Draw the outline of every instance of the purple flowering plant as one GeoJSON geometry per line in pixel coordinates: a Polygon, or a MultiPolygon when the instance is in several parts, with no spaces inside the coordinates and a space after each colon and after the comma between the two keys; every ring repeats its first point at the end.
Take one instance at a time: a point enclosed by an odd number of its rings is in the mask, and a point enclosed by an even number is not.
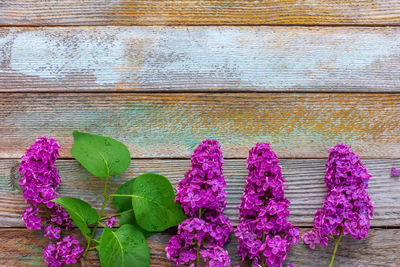
{"type": "Polygon", "coordinates": [[[400,169],[396,169],[395,167],[392,167],[391,172],[391,176],[394,177],[399,177],[400,175],[400,169]]]}
{"type": "MultiPolygon", "coordinates": [[[[22,219],[28,229],[33,229],[37,230],[44,229],[44,236],[48,237],[50,240],[57,240],[61,238],[61,228],[68,229],[73,226],[72,221],[65,209],[52,201],[59,196],[57,190],[61,180],[54,164],[59,155],[59,150],[60,146],[53,138],[39,137],[32,146],[28,147],[24,156],[22,156],[19,171],[22,177],[19,181],[26,204],[29,205],[23,213],[22,219]]],[[[84,249],[75,243],[73,250],[65,249],[65,242],[58,241],[56,246],[50,241],[49,245],[43,252],[44,259],[48,266],[60,266],[65,263],[74,263],[81,255],[84,249]],[[62,251],[56,256],[50,251],[57,246],[62,251]]],[[[71,236],[65,236],[64,239],[69,240],[75,238],[71,236]]]]}
{"type": "Polygon", "coordinates": [[[255,147],[251,148],[247,162],[247,168],[249,171],[239,209],[239,216],[240,222],[235,230],[235,234],[239,241],[238,254],[244,261],[246,257],[252,262],[253,266],[282,266],[287,256],[290,246],[298,242],[300,230],[287,221],[289,214],[288,208],[290,203],[288,199],[284,196],[284,184],[285,180],[282,175],[281,168],[278,164],[279,160],[275,153],[270,149],[269,143],[258,143],[255,147]]]}
{"type": "Polygon", "coordinates": [[[28,206],[23,215],[23,220],[29,229],[44,229],[46,237],[53,241],[43,250],[43,256],[46,264],[51,267],[55,267],[67,264],[76,263],[80,257],[84,257],[90,250],[98,250],[101,266],[148,266],[150,262],[150,255],[146,237],[181,223],[186,217],[181,207],[174,202],[175,193],[168,179],[161,175],[148,173],[139,176],[125,183],[113,194],[108,194],[108,185],[110,176],[116,175],[125,171],[130,164],[131,158],[127,147],[115,139],[81,132],[73,131],[74,143],[71,153],[77,161],[93,175],[105,179],[103,203],[98,213],[90,204],[80,199],[69,197],[60,197],[57,191],[61,180],[54,165],[59,153],[60,146],[53,138],[39,137],[31,147],[27,148],[26,154],[22,157],[20,171],[22,178],[19,182],[22,188],[22,193],[28,206]],[[79,229],[86,240],[86,246],[81,246],[74,236],[63,235],[62,229],[68,230],[74,225],[79,229]],[[104,216],[105,208],[110,197],[114,206],[119,212],[115,214],[104,216]],[[96,237],[96,231],[99,225],[103,226],[102,236],[96,237]],[[120,216],[119,228],[114,227],[116,216],[120,216]]]}
{"type": "Polygon", "coordinates": [[[185,175],[184,179],[179,181],[176,191],[176,196],[175,201],[180,204],[188,218],[179,225],[177,234],[171,238],[166,249],[167,257],[178,265],[221,267],[230,266],[230,260],[227,251],[222,247],[227,241],[232,230],[232,226],[228,218],[223,215],[223,213],[226,203],[225,199],[226,195],[225,189],[226,185],[222,167],[224,161],[220,145],[216,140],[204,140],[194,151],[191,157],[191,168],[185,175]]]}
{"type": "Polygon", "coordinates": [[[310,246],[314,250],[317,243],[327,247],[330,238],[335,242],[332,258],[329,266],[333,265],[336,252],[342,237],[348,235],[357,240],[367,237],[370,226],[370,221],[374,214],[374,207],[372,202],[368,193],[368,182],[371,176],[356,154],[350,150],[350,146],[343,144],[338,144],[329,150],[329,157],[326,166],[325,184],[327,185],[326,197],[323,203],[322,209],[318,209],[315,214],[313,230],[306,233],[302,236],[304,243],[310,246]]]}

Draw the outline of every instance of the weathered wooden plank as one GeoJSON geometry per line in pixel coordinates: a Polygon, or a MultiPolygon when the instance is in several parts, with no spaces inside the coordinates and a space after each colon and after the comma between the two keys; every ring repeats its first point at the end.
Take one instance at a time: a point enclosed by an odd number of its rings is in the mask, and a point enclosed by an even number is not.
{"type": "MultiPolygon", "coordinates": [[[[354,240],[347,236],[343,238],[336,255],[335,260],[335,266],[368,266],[397,267],[400,260],[399,250],[400,250],[400,229],[371,229],[367,238],[360,241],[354,240]]],[[[0,231],[0,243],[3,247],[0,251],[0,265],[5,266],[44,266],[41,251],[48,244],[48,240],[42,237],[43,233],[36,231],[36,232],[23,229],[6,229],[2,228],[0,231]]],[[[287,258],[287,263],[292,263],[299,267],[303,266],[318,267],[328,265],[332,254],[333,248],[331,244],[327,248],[319,247],[314,251],[310,249],[300,242],[293,247],[287,258]]],[[[147,239],[151,250],[151,262],[150,266],[175,266],[166,257],[164,250],[168,242],[171,237],[172,233],[162,233],[147,239]]],[[[240,260],[236,253],[237,245],[237,240],[232,233],[231,237],[225,247],[228,251],[233,264],[239,264],[240,260]]],[[[90,252],[85,260],[85,266],[100,266],[97,254],[96,252],[90,252]]],[[[301,229],[303,233],[310,229],[301,229]]],[[[79,236],[76,230],[74,235],[79,236]]],[[[73,266],[81,266],[79,263],[73,266]]],[[[247,266],[245,263],[240,266],[247,266]]]]}
{"type": "MultiPolygon", "coordinates": [[[[282,168],[284,176],[287,180],[288,189],[286,191],[286,195],[291,202],[290,211],[291,209],[290,221],[296,225],[303,226],[312,226],[315,211],[322,206],[322,202],[325,196],[324,176],[326,159],[282,159],[282,168]]],[[[400,206],[394,203],[400,203],[400,178],[390,177],[391,166],[400,166],[400,160],[377,159],[371,160],[364,160],[366,166],[373,175],[370,182],[369,192],[375,204],[375,215],[371,223],[375,227],[387,227],[400,226],[400,206]]],[[[93,177],[74,160],[60,160],[56,163],[63,181],[59,192],[64,196],[72,196],[84,199],[99,209],[102,203],[104,180],[93,177]]],[[[0,226],[5,227],[23,227],[21,220],[21,215],[26,206],[21,195],[18,183],[19,178],[17,173],[18,165],[18,160],[0,160],[0,226]]],[[[124,174],[111,178],[110,192],[115,191],[121,184],[138,175],[148,172],[160,173],[168,177],[173,185],[177,185],[178,180],[183,179],[184,173],[190,168],[190,160],[133,160],[130,168],[124,174]]],[[[227,182],[227,206],[225,213],[235,226],[238,221],[238,213],[237,208],[239,204],[245,182],[244,178],[247,174],[245,158],[234,160],[225,160],[224,171],[227,182]]],[[[116,212],[108,207],[106,213],[111,214],[116,212]]]]}
{"type": "Polygon", "coordinates": [[[0,158],[19,158],[39,135],[52,136],[58,140],[63,147],[61,153],[62,157],[70,157],[73,129],[114,137],[127,144],[133,157],[147,158],[152,157],[189,157],[196,145],[202,140],[208,138],[220,140],[225,157],[245,158],[248,154],[248,150],[258,142],[270,142],[280,158],[325,158],[329,148],[339,142],[344,142],[353,146],[354,151],[364,157],[377,158],[398,158],[400,154],[400,134],[399,130],[400,94],[299,94],[287,93],[187,94],[116,94],[105,93],[59,94],[50,93],[36,94],[15,94],[0,94],[0,158]]]}
{"type": "Polygon", "coordinates": [[[161,91],[165,90],[184,91],[344,91],[372,91],[376,92],[400,90],[400,28],[392,27],[385,28],[351,27],[338,28],[326,27],[161,27],[109,27],[103,28],[89,27],[63,28],[0,28],[0,91],[161,91]]]}
{"type": "Polygon", "coordinates": [[[0,7],[0,25],[7,25],[237,25],[312,24],[316,25],[325,24],[341,25],[346,24],[395,25],[399,24],[400,3],[394,0],[376,1],[372,0],[350,1],[321,0],[305,1],[282,0],[274,1],[230,1],[220,0],[202,1],[190,0],[168,1],[132,0],[89,0],[84,1],[76,0],[61,1],[53,0],[48,1],[34,0],[4,0],[0,7]]]}

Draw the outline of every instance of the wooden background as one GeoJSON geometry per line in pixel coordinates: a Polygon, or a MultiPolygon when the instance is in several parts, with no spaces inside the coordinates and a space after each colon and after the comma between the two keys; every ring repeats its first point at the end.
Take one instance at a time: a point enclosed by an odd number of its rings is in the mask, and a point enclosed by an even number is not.
{"type": "MultiPolygon", "coordinates": [[[[62,144],[61,158],[57,163],[62,179],[61,194],[83,197],[97,208],[102,201],[102,181],[92,177],[71,158],[72,129],[115,137],[127,144],[134,159],[128,171],[112,179],[112,189],[144,171],[165,174],[175,186],[190,165],[190,154],[202,139],[213,138],[221,142],[226,160],[224,168],[228,186],[226,214],[237,224],[237,208],[246,176],[245,159],[250,148],[257,142],[270,142],[281,161],[288,188],[286,194],[292,203],[290,220],[304,232],[312,226],[314,211],[320,207],[325,194],[323,181],[328,148],[339,142],[350,144],[373,175],[370,182],[370,193],[376,208],[369,237],[359,242],[345,237],[339,248],[335,266],[400,266],[400,178],[390,177],[391,166],[400,167],[400,2],[396,0],[311,0],[307,1],[279,0],[268,1],[192,0],[169,1],[123,0],[1,0],[0,8],[0,266],[43,266],[41,251],[48,241],[38,232],[25,229],[20,217],[25,207],[17,182],[19,158],[36,137],[43,135],[55,137],[62,144]]],[[[288,262],[301,266],[328,266],[333,246],[310,251],[300,242],[289,253],[288,262]]],[[[174,230],[150,238],[151,266],[174,266],[165,257],[164,249],[174,230]]],[[[234,262],[238,263],[236,238],[232,235],[227,247],[234,262]]],[[[96,254],[91,253],[84,266],[99,266],[96,254]]]]}

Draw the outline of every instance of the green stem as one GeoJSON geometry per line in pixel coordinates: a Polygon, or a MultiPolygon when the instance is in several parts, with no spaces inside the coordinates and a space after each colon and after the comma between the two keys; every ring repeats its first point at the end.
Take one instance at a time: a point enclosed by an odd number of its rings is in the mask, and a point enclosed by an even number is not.
{"type": "Polygon", "coordinates": [[[109,178],[108,172],[107,170],[107,175],[104,188],[104,198],[102,207],[100,213],[96,222],[92,233],[88,241],[88,243],[86,248],[83,254],[83,258],[86,255],[89,249],[93,239],[99,223],[99,219],[102,217],[107,201],[109,197],[107,194],[107,190],[109,178]]]}
{"type": "Polygon", "coordinates": [[[330,267],[334,266],[333,265],[333,263],[335,258],[336,252],[342,237],[343,233],[343,228],[340,233],[339,237],[335,242],[334,250],[332,256],[329,266],[330,267]]]}
{"type": "MultiPolygon", "coordinates": [[[[130,209],[122,212],[107,216],[100,218],[99,221],[105,220],[106,219],[110,217],[120,216],[121,215],[125,213],[127,213],[133,211],[133,209],[130,209]]],[[[112,196],[111,194],[110,196],[112,196]]]]}
{"type": "MultiPolygon", "coordinates": [[[[266,265],[265,260],[264,251],[262,251],[261,261],[262,267],[267,267],[267,263],[266,265]]],[[[262,244],[264,244],[265,240],[265,233],[263,230],[262,237],[262,244]]],[[[265,206],[265,198],[263,198],[263,206],[265,206]]]]}
{"type": "MultiPolygon", "coordinates": [[[[198,242],[196,242],[196,265],[197,267],[200,266],[200,246],[198,242]]],[[[198,218],[201,218],[202,212],[202,208],[199,208],[198,214],[198,218]]]]}
{"type": "Polygon", "coordinates": [[[109,197],[126,197],[137,198],[144,199],[145,197],[135,195],[119,194],[110,194],[109,197]]]}
{"type": "Polygon", "coordinates": [[[196,265],[197,267],[200,266],[200,251],[198,243],[197,244],[197,248],[196,257],[197,257],[196,261],[196,265]]]}
{"type": "Polygon", "coordinates": [[[50,223],[53,228],[54,228],[56,227],[52,221],[51,220],[51,215],[49,211],[49,210],[45,204],[44,203],[44,207],[46,214],[47,218],[48,218],[50,223]]]}
{"type": "MultiPolygon", "coordinates": [[[[263,251],[262,254],[261,262],[262,266],[262,267],[266,267],[265,258],[263,251]]],[[[263,232],[262,235],[262,244],[264,244],[265,240],[265,232],[263,232]]]]}

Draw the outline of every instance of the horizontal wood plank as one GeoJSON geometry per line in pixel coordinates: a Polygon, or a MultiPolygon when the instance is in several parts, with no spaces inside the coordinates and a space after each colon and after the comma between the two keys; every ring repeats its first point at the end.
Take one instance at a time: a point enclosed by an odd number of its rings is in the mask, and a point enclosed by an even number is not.
{"type": "Polygon", "coordinates": [[[201,1],[187,0],[169,1],[133,0],[65,0],[61,1],[55,0],[3,0],[0,6],[0,25],[240,25],[311,24],[315,25],[326,24],[334,25],[353,24],[386,25],[398,25],[400,21],[399,17],[400,9],[400,3],[394,0],[376,1],[372,0],[344,1],[337,1],[333,0],[325,1],[318,0],[306,1],[281,0],[275,1],[239,1],[213,0],[201,1]]]}
{"type": "Polygon", "coordinates": [[[339,141],[352,145],[354,151],[363,157],[376,158],[400,158],[400,116],[400,94],[305,94],[283,93],[182,94],[177,93],[165,94],[112,94],[108,93],[56,94],[52,93],[34,94],[0,94],[0,158],[19,158],[38,136],[52,136],[61,143],[61,157],[71,157],[70,150],[72,143],[72,129],[86,131],[115,138],[125,143],[130,150],[132,157],[144,158],[155,157],[189,157],[193,150],[202,140],[207,138],[220,140],[226,158],[244,158],[248,156],[248,150],[258,142],[270,142],[280,158],[326,158],[328,149],[339,141]]]}
{"type": "Polygon", "coordinates": [[[358,27],[333,28],[329,27],[107,27],[70,27],[68,28],[0,28],[0,92],[31,91],[166,91],[276,91],[395,92],[400,92],[400,27],[382,27],[378,28],[358,27]]]}
{"type": "MultiPolygon", "coordinates": [[[[400,250],[400,229],[371,229],[368,237],[360,241],[352,239],[347,236],[343,238],[336,255],[335,260],[335,266],[344,266],[348,267],[361,266],[368,266],[397,267],[400,260],[399,250],[400,250]]],[[[2,245],[0,252],[0,265],[5,266],[43,266],[42,250],[48,244],[48,240],[42,237],[43,232],[20,229],[5,229],[3,227],[0,231],[0,242],[2,245]]],[[[299,266],[319,267],[328,265],[332,254],[333,248],[331,243],[327,248],[319,247],[314,251],[307,248],[301,241],[293,246],[287,257],[287,263],[291,263],[299,266]]],[[[150,266],[175,266],[172,262],[167,259],[164,250],[172,234],[170,233],[161,233],[147,239],[151,250],[151,262],[150,266]]],[[[236,253],[237,245],[237,240],[232,233],[231,237],[225,247],[228,251],[233,264],[239,264],[240,260],[236,253]]],[[[90,252],[84,261],[84,266],[100,266],[97,254],[97,252],[90,252]]],[[[303,233],[310,229],[301,229],[303,233]]],[[[74,235],[79,236],[75,229],[74,235]]],[[[81,266],[81,264],[71,265],[74,266],[81,266]]],[[[241,263],[242,267],[248,265],[241,263]]]]}
{"type": "MultiPolygon", "coordinates": [[[[291,209],[290,221],[297,226],[312,226],[315,211],[322,206],[322,202],[325,197],[325,187],[324,180],[326,159],[284,159],[281,161],[283,174],[287,181],[288,188],[285,192],[286,196],[291,202],[290,211],[291,209]]],[[[362,160],[373,176],[370,181],[369,192],[375,204],[375,215],[371,223],[373,227],[400,227],[400,206],[395,203],[400,203],[400,178],[390,177],[391,166],[400,167],[400,160],[370,160],[362,160]]],[[[18,160],[0,160],[0,226],[5,227],[23,227],[21,220],[21,214],[26,207],[20,191],[18,170],[18,160]]],[[[82,198],[99,209],[102,203],[104,180],[93,177],[74,160],[58,160],[57,165],[62,181],[60,192],[62,196],[70,196],[82,198]]],[[[132,178],[147,172],[160,173],[169,178],[174,187],[190,167],[190,160],[150,160],[134,160],[129,168],[124,174],[111,178],[110,192],[114,192],[120,185],[132,178]]],[[[225,212],[235,226],[238,222],[238,207],[245,182],[244,178],[247,174],[245,158],[234,160],[225,160],[224,171],[227,183],[227,205],[225,212]]],[[[109,205],[106,210],[106,214],[111,214],[117,212],[109,205]]]]}

